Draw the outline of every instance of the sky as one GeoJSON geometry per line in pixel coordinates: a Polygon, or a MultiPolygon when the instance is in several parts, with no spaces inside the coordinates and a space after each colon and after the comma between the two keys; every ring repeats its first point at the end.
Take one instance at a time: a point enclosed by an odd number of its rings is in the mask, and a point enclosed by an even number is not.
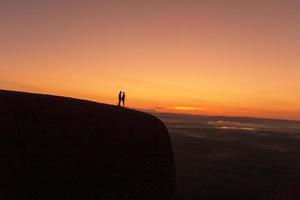
{"type": "Polygon", "coordinates": [[[75,97],[116,105],[119,90],[126,91],[128,107],[165,112],[173,112],[212,115],[247,116],[292,119],[300,119],[300,11],[300,2],[295,0],[274,0],[224,1],[218,0],[196,1],[186,0],[178,1],[154,0],[150,1],[132,0],[107,1],[71,0],[5,0],[0,2],[0,88],[75,97]]]}

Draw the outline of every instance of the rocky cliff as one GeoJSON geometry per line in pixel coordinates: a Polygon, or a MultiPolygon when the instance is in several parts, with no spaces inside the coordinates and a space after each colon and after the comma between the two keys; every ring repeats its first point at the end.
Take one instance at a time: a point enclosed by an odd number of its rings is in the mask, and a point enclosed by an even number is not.
{"type": "Polygon", "coordinates": [[[94,199],[160,199],[165,200],[173,198],[175,175],[175,168],[172,150],[168,132],[163,123],[155,117],[141,112],[109,105],[75,99],[46,95],[42,95],[8,91],[0,91],[0,153],[1,159],[0,199],[47,199],[52,200],[65,199],[81,199],[85,200],[94,199]]]}

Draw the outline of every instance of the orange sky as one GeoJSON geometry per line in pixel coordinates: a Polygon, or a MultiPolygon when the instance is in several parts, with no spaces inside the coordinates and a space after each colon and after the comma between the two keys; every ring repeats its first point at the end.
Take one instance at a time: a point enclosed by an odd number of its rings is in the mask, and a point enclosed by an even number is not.
{"type": "Polygon", "coordinates": [[[300,119],[300,24],[300,3],[291,0],[281,1],[254,1],[190,1],[142,1],[127,0],[119,1],[98,1],[78,0],[70,1],[36,0],[20,1],[13,0],[0,3],[0,88],[7,89],[56,94],[94,100],[101,102],[116,104],[116,97],[119,90],[126,90],[129,107],[152,109],[164,112],[179,112],[199,114],[255,116],[291,119],[300,119]]]}

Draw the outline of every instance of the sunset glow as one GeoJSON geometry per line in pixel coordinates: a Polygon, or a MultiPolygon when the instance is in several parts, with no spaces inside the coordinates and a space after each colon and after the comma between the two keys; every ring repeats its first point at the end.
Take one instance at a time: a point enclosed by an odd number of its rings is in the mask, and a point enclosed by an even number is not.
{"type": "Polygon", "coordinates": [[[179,110],[187,110],[194,111],[192,110],[196,111],[200,111],[201,109],[193,107],[189,107],[179,106],[178,107],[174,107],[174,109],[179,110]]]}
{"type": "Polygon", "coordinates": [[[250,116],[291,119],[300,119],[300,39],[300,4],[296,1],[275,1],[271,4],[266,1],[229,1],[225,4],[220,1],[139,1],[132,0],[118,1],[88,1],[80,0],[72,2],[66,0],[54,1],[13,1],[0,2],[0,24],[1,28],[0,43],[0,88],[83,98],[116,105],[119,90],[126,91],[128,107],[168,112],[190,113],[194,114],[250,116]]]}

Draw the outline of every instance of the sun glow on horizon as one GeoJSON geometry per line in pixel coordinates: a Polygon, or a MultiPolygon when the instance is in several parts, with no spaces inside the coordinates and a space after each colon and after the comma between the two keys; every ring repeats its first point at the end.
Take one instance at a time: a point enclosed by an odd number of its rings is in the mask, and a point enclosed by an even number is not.
{"type": "Polygon", "coordinates": [[[194,107],[182,106],[178,106],[171,108],[173,109],[183,111],[201,111],[202,109],[194,107]]]}

